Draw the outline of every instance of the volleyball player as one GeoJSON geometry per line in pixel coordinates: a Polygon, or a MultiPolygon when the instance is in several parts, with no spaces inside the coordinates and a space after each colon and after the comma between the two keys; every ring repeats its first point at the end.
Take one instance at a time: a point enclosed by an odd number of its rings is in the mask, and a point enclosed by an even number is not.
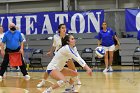
{"type": "MultiPolygon", "coordinates": [[[[56,54],[59,49],[60,49],[63,44],[63,40],[66,35],[66,25],[64,24],[60,24],[58,27],[58,33],[54,35],[53,40],[53,44],[51,50],[46,54],[50,56],[54,54],[52,53],[56,54]]],[[[48,73],[46,71],[44,75],[44,76],[41,82],[38,82],[40,83],[36,86],[38,87],[42,87],[45,83],[45,81],[48,77],[48,73]]],[[[68,68],[73,69],[71,70],[77,71],[73,62],[70,58],[67,63],[68,68]]],[[[77,75],[77,84],[81,84],[80,80],[79,79],[77,75]]]]}
{"type": "MultiPolygon", "coordinates": [[[[65,76],[71,76],[71,77],[75,82],[76,78],[76,77],[78,74],[77,72],[68,68],[64,67],[66,63],[69,59],[73,59],[77,62],[87,71],[88,75],[92,76],[90,75],[92,75],[92,71],[88,66],[85,61],[81,58],[75,46],[75,40],[73,36],[71,35],[66,35],[64,39],[64,44],[62,48],[61,47],[48,65],[47,68],[46,72],[50,75],[48,76],[50,76],[55,79],[58,80],[56,84],[54,84],[50,87],[46,89],[45,89],[43,93],[51,93],[51,91],[66,84],[67,82],[68,84],[68,82],[65,76]]],[[[73,83],[70,84],[73,86],[73,83]]]]}
{"type": "MultiPolygon", "coordinates": [[[[4,36],[4,33],[3,33],[3,27],[0,25],[0,51],[1,51],[1,46],[2,46],[2,40],[4,36]]],[[[3,61],[3,58],[2,55],[0,55],[0,62],[2,62],[3,61]]],[[[0,52],[1,53],[1,52],[0,52]]],[[[6,75],[6,74],[5,74],[6,75]]]]}

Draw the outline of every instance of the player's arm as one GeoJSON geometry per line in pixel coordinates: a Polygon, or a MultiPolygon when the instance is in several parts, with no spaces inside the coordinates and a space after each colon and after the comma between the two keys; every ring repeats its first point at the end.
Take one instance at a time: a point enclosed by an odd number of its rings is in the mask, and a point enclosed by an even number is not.
{"type": "Polygon", "coordinates": [[[47,51],[47,55],[51,56],[54,51],[56,48],[57,47],[52,46],[49,51],[48,53],[47,51]]]}
{"type": "Polygon", "coordinates": [[[88,65],[86,63],[80,56],[78,52],[79,51],[73,51],[69,46],[69,51],[68,52],[69,56],[81,65],[87,72],[90,76],[92,75],[92,71],[88,65]]]}
{"type": "Polygon", "coordinates": [[[101,46],[101,33],[99,32],[97,37],[98,41],[97,42],[98,46],[101,46]]]}
{"type": "Polygon", "coordinates": [[[115,34],[114,36],[115,40],[117,41],[117,45],[120,46],[120,43],[118,38],[115,34]]]}
{"type": "Polygon", "coordinates": [[[2,42],[1,45],[1,54],[4,58],[5,53],[4,49],[5,43],[2,42]]]}
{"type": "Polygon", "coordinates": [[[3,48],[5,48],[5,44],[7,40],[7,38],[5,34],[4,35],[4,36],[2,40],[1,47],[1,54],[4,58],[5,53],[5,49],[3,48]]]}
{"type": "Polygon", "coordinates": [[[51,56],[55,50],[56,48],[56,43],[57,43],[55,39],[55,37],[53,37],[53,42],[52,46],[49,51],[48,53],[47,51],[47,55],[51,56]]]}
{"type": "Polygon", "coordinates": [[[98,40],[97,42],[98,46],[101,46],[101,40],[98,40]]]}

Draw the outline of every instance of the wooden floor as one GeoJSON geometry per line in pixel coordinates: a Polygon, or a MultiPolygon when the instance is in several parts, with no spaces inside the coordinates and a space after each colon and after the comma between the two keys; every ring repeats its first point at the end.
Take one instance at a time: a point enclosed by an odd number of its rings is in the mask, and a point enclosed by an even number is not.
{"type": "MultiPolygon", "coordinates": [[[[131,71],[131,67],[114,67],[115,71],[111,73],[112,72],[107,73],[103,73],[100,71],[93,71],[93,75],[92,77],[86,76],[88,75],[84,72],[79,72],[80,77],[82,84],[81,86],[76,85],[76,89],[80,92],[78,93],[140,93],[140,72],[138,71],[131,71]]],[[[30,76],[31,76],[31,80],[27,81],[23,78],[21,73],[15,72],[7,72],[7,74],[5,78],[1,83],[0,81],[0,93],[42,93],[42,92],[45,88],[50,86],[52,82],[57,82],[50,78],[47,80],[51,81],[51,82],[46,81],[46,85],[42,88],[36,88],[36,86],[41,79],[43,75],[44,72],[29,72],[30,76]]],[[[62,93],[64,89],[64,87],[57,89],[52,93],[62,93]]]]}

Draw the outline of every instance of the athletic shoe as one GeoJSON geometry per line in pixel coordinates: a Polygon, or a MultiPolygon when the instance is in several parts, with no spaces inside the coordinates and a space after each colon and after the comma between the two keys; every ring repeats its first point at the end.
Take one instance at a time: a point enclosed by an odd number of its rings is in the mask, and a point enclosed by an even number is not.
{"type": "Polygon", "coordinates": [[[38,85],[37,83],[37,88],[39,88],[43,86],[44,84],[45,86],[45,81],[43,79],[41,82],[40,81],[38,85]]]}
{"type": "Polygon", "coordinates": [[[52,88],[50,87],[51,88],[47,88],[41,93],[51,93],[52,92],[52,88]]]}
{"type": "Polygon", "coordinates": [[[1,82],[3,77],[1,75],[0,78],[0,82],[1,82]]]}
{"type": "Polygon", "coordinates": [[[26,75],[24,76],[25,80],[30,80],[30,76],[28,75],[26,75]]]}
{"type": "Polygon", "coordinates": [[[3,78],[6,78],[7,74],[7,72],[5,72],[3,76],[3,78]]]}
{"type": "Polygon", "coordinates": [[[19,65],[17,68],[17,71],[21,70],[20,69],[19,65]]]}
{"type": "Polygon", "coordinates": [[[112,73],[113,70],[111,66],[109,66],[109,71],[111,71],[112,73]]]}
{"type": "Polygon", "coordinates": [[[110,69],[106,68],[102,71],[104,72],[108,72],[108,70],[110,69]]]}
{"type": "Polygon", "coordinates": [[[79,78],[77,78],[77,85],[81,85],[82,84],[79,78]]]}
{"type": "Polygon", "coordinates": [[[65,89],[65,92],[74,92],[75,90],[75,86],[73,85],[71,85],[65,89]]]}

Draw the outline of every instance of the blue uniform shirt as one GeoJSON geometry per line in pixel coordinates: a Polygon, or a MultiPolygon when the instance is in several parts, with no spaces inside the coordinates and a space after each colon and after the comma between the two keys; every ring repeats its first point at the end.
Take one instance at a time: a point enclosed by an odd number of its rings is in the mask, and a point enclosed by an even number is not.
{"type": "Polygon", "coordinates": [[[20,44],[23,40],[23,39],[20,32],[16,30],[15,31],[13,34],[9,29],[5,34],[3,38],[2,42],[6,44],[6,48],[8,48],[12,50],[16,50],[19,46],[20,48],[20,44]]]}
{"type": "Polygon", "coordinates": [[[113,36],[116,34],[111,30],[113,29],[107,28],[107,31],[105,33],[102,29],[99,33],[98,36],[98,40],[101,40],[102,44],[101,42],[102,46],[104,46],[108,47],[114,44],[114,41],[113,36]]]}

